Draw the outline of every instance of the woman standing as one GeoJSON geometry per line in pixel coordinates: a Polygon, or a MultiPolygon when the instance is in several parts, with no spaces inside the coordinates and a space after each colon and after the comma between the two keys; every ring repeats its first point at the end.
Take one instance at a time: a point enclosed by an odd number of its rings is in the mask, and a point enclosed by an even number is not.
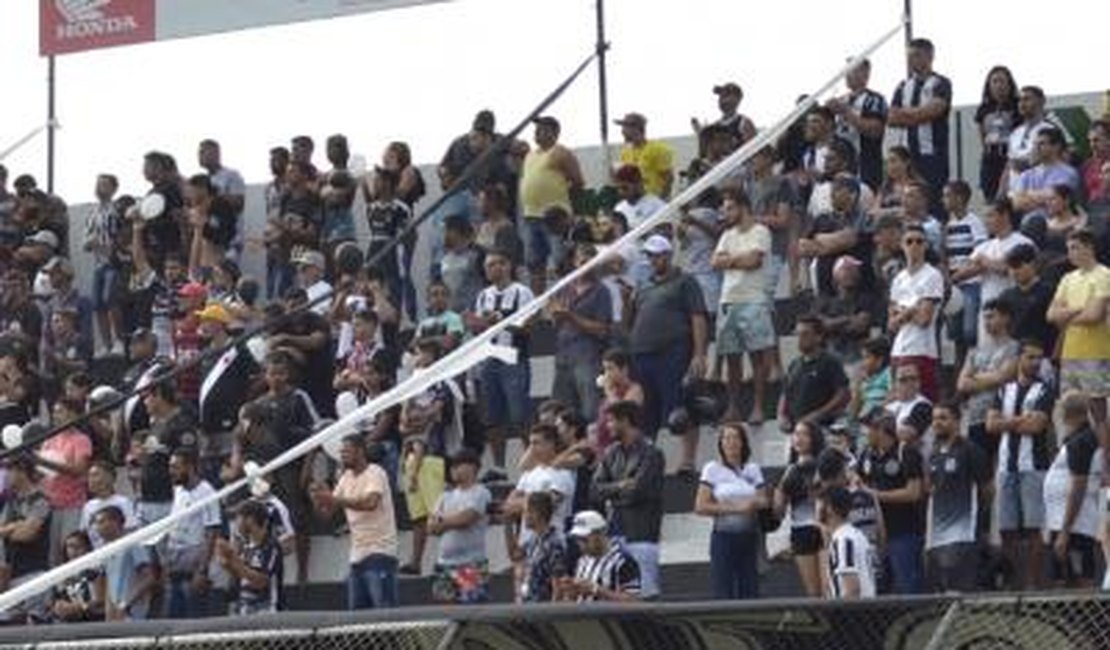
{"type": "Polygon", "coordinates": [[[890,148],[887,153],[885,163],[885,178],[875,197],[873,206],[870,212],[874,221],[887,214],[899,215],[901,211],[902,197],[906,187],[916,183],[924,182],[918,171],[914,168],[911,154],[908,148],[898,145],[890,148]]]}
{"type": "Polygon", "coordinates": [[[774,508],[777,515],[782,518],[789,506],[791,525],[790,539],[792,552],[806,596],[819,597],[823,594],[820,567],[820,551],[823,546],[821,531],[816,518],[815,496],[816,459],[823,448],[823,436],[817,426],[802,420],[795,427],[792,437],[792,454],[795,458],[787,467],[774,495],[774,508]]]}
{"type": "Polygon", "coordinates": [[[1018,90],[1011,71],[1006,66],[995,66],[989,71],[983,86],[982,97],[974,118],[978,126],[982,145],[982,151],[980,163],[979,186],[986,201],[990,202],[996,198],[1001,178],[1005,170],[1008,159],[1008,140],[1013,129],[1021,120],[1018,111],[1018,90]]]}
{"type": "Polygon", "coordinates": [[[710,461],[703,467],[695,503],[695,514],[713,518],[713,529],[710,540],[710,559],[714,599],[752,599],[758,597],[758,577],[757,568],[761,536],[757,513],[768,504],[762,471],[758,465],[751,461],[751,449],[745,425],[739,422],[721,424],[718,436],[718,459],[710,461]]]}

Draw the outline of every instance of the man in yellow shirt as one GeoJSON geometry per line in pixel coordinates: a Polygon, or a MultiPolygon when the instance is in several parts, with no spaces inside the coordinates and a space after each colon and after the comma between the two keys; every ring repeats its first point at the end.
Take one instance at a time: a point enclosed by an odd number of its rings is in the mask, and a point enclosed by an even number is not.
{"type": "Polygon", "coordinates": [[[1064,338],[1061,353],[1061,391],[1078,390],[1091,397],[1091,410],[1098,427],[1106,422],[1106,398],[1110,396],[1110,325],[1107,320],[1107,306],[1110,301],[1110,269],[1098,263],[1096,256],[1097,241],[1093,232],[1087,229],[1080,229],[1070,234],[1067,241],[1068,259],[1076,268],[1061,279],[1047,315],[1048,320],[1058,328],[1064,338]]]}
{"type": "Polygon", "coordinates": [[[622,127],[622,135],[626,143],[622,148],[620,158],[622,164],[635,166],[641,171],[646,192],[667,200],[670,196],[674,179],[673,164],[674,153],[670,147],[661,141],[649,141],[646,137],[646,118],[640,113],[629,113],[615,122],[622,127]]]}

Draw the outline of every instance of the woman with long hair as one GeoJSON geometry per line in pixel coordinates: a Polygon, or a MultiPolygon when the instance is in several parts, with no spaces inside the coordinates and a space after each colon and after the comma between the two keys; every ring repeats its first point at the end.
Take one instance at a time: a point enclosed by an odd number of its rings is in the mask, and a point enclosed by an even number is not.
{"type": "Polygon", "coordinates": [[[820,527],[817,520],[815,503],[816,499],[816,460],[824,446],[824,438],[818,426],[802,420],[795,426],[792,436],[792,461],[787,467],[774,495],[774,510],[780,518],[789,510],[791,522],[790,540],[792,553],[803,586],[808,597],[819,597],[823,594],[820,557],[823,541],[820,527]]]}
{"type": "Polygon", "coordinates": [[[1034,220],[1022,231],[1037,243],[1041,250],[1042,268],[1042,275],[1052,286],[1056,286],[1065,274],[1074,268],[1068,260],[1067,249],[1067,240],[1071,233],[1088,226],[1089,221],[1087,214],[1077,210],[1073,190],[1067,185],[1060,184],[1052,186],[1046,206],[1047,220],[1034,220]]]}
{"type": "Polygon", "coordinates": [[[715,599],[749,599],[758,597],[758,564],[760,536],[758,512],[769,504],[761,468],[753,460],[746,425],[740,422],[727,422],[720,425],[717,442],[718,458],[707,463],[702,470],[694,508],[696,514],[713,518],[713,528],[710,540],[711,579],[715,599]]]}
{"type": "Polygon", "coordinates": [[[1012,73],[1007,67],[999,65],[991,68],[983,84],[982,97],[974,118],[978,126],[982,148],[980,163],[979,187],[988,202],[995,199],[998,194],[1000,180],[1005,170],[1008,159],[1008,143],[1011,132],[1021,121],[1018,111],[1018,89],[1012,73]]]}
{"type": "Polygon", "coordinates": [[[874,220],[886,214],[898,214],[901,209],[902,196],[906,187],[924,182],[923,178],[913,165],[912,155],[908,148],[900,145],[896,145],[887,150],[884,167],[885,171],[883,182],[875,196],[873,206],[870,211],[874,220]]]}

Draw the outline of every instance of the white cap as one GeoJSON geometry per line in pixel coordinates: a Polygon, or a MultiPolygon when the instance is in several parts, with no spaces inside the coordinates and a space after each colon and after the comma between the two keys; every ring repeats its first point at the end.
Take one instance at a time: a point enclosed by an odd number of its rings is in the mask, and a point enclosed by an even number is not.
{"type": "Polygon", "coordinates": [[[59,240],[56,234],[48,230],[40,230],[28,238],[28,242],[40,244],[47,246],[55,251],[59,246],[59,240]]]}
{"type": "Polygon", "coordinates": [[[603,515],[596,511],[591,510],[580,512],[574,515],[570,535],[574,537],[584,537],[596,533],[602,533],[606,532],[608,528],[608,524],[603,515]]]}
{"type": "Polygon", "coordinates": [[[664,235],[655,234],[647,238],[642,245],[642,251],[650,255],[655,255],[670,254],[673,249],[669,240],[664,235]]]}

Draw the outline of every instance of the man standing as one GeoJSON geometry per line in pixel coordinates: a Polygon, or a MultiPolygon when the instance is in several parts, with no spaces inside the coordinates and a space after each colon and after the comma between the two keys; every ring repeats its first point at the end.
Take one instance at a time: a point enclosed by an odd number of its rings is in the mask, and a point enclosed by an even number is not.
{"type": "Polygon", "coordinates": [[[986,433],[998,438],[996,485],[998,504],[998,526],[1002,539],[1004,554],[1015,562],[1017,575],[1013,585],[1020,589],[1040,589],[1043,582],[1043,544],[1040,533],[1045,521],[1043,491],[1045,472],[1051,463],[1053,391],[1039,376],[1044,358],[1044,347],[1038,340],[1024,340],[1015,378],[1000,388],[987,415],[986,433]]]}
{"type": "Polygon", "coordinates": [[[889,296],[888,325],[890,331],[896,332],[891,352],[894,365],[915,365],[920,373],[922,391],[930,400],[935,401],[938,395],[938,371],[939,348],[936,332],[936,324],[939,305],[944,296],[945,288],[943,276],[936,268],[926,262],[925,255],[927,241],[923,228],[913,225],[905,228],[902,240],[907,266],[893,280],[889,296]]]}
{"type": "Polygon", "coordinates": [[[959,396],[967,400],[966,420],[969,440],[979,446],[992,464],[996,461],[997,439],[987,435],[986,426],[988,411],[999,389],[1015,377],[1021,346],[1011,337],[1012,307],[1007,303],[996,299],[984,304],[983,311],[987,332],[995,345],[975,347],[968,355],[958,377],[956,386],[959,396]]]}
{"type": "MultiPolygon", "coordinates": [[[[659,543],[662,518],[662,498],[665,461],[662,452],[645,438],[639,422],[640,407],[632,402],[618,402],[608,407],[606,414],[610,429],[618,440],[607,449],[593,477],[591,489],[592,502],[606,505],[612,517],[610,533],[618,539],[639,567],[639,576],[642,580],[641,597],[651,599],[660,595],[659,568],[659,543]]],[[[574,537],[581,537],[582,533],[571,532],[574,537]]],[[[579,523],[577,515],[575,519],[575,527],[579,523]]]]}
{"type": "Polygon", "coordinates": [[[915,169],[924,177],[929,186],[931,212],[939,213],[941,189],[949,179],[948,144],[948,120],[952,96],[951,80],[933,71],[934,45],[929,39],[917,38],[910,42],[907,55],[910,77],[899,84],[893,95],[888,120],[894,140],[891,144],[903,144],[910,150],[915,169]]]}
{"type": "Polygon", "coordinates": [[[620,159],[622,165],[631,165],[639,169],[644,181],[646,193],[665,199],[670,197],[674,179],[673,162],[674,152],[669,146],[658,140],[648,140],[646,136],[646,117],[639,113],[628,113],[615,123],[620,126],[625,143],[621,150],[620,159]]]}
{"type": "Polygon", "coordinates": [[[874,554],[875,550],[865,534],[851,522],[851,517],[854,499],[853,494],[846,486],[836,486],[828,490],[822,497],[822,520],[830,534],[827,550],[829,583],[828,588],[828,597],[833,600],[871,598],[877,595],[874,554]]]}
{"type": "MultiPolygon", "coordinates": [[[[653,439],[670,414],[680,403],[684,378],[688,375],[695,378],[704,376],[706,369],[707,331],[706,309],[700,287],[694,278],[671,265],[672,245],[663,235],[652,235],[643,243],[642,250],[651,265],[652,273],[648,281],[633,293],[625,289],[623,314],[629,333],[629,346],[636,377],[645,390],[647,407],[643,420],[644,432],[653,439]]],[[[696,427],[688,436],[683,451],[682,467],[693,467],[696,453],[697,434],[696,427]]]]}
{"type": "Polygon", "coordinates": [[[597,601],[632,602],[639,600],[641,596],[640,570],[636,560],[618,541],[609,539],[608,524],[603,516],[594,510],[576,513],[570,534],[578,540],[581,550],[574,576],[556,579],[556,600],[587,602],[597,601]]]}
{"type": "Polygon", "coordinates": [[[826,105],[836,116],[837,135],[853,146],[858,155],[859,176],[873,191],[877,191],[882,181],[883,171],[883,141],[888,110],[885,98],[867,87],[871,71],[870,60],[864,59],[846,75],[845,80],[849,90],[847,95],[830,100],[826,105]]]}
{"type": "Polygon", "coordinates": [[[552,115],[534,118],[536,148],[529,151],[523,162],[520,178],[519,193],[525,228],[524,237],[526,263],[533,280],[533,291],[541,293],[546,284],[547,275],[555,271],[561,263],[564,255],[561,228],[564,224],[549,223],[548,216],[553,209],[561,210],[568,216],[574,213],[571,201],[571,193],[580,189],[584,183],[578,160],[573,151],[558,143],[560,124],[552,115]]]}
{"type": "Polygon", "coordinates": [[[241,218],[245,203],[246,186],[242,176],[238,171],[222,165],[220,144],[215,139],[205,139],[200,142],[198,149],[198,164],[204,169],[217,193],[228,207],[235,224],[234,236],[230,245],[229,252],[237,259],[242,252],[243,242],[243,226],[241,218]]]}
{"type": "MultiPolygon", "coordinates": [[[[1021,245],[1033,246],[1032,241],[1014,229],[1013,206],[1009,199],[1002,198],[993,202],[986,214],[984,225],[990,238],[974,247],[967,264],[951,274],[952,282],[961,282],[978,277],[980,281],[980,304],[984,304],[999,297],[1003,292],[1013,286],[1013,281],[1008,274],[1009,266],[1006,260],[1009,252],[1021,245]]],[[[985,330],[982,314],[980,314],[977,336],[980,346],[991,346],[993,342],[985,330]]]]}
{"type": "MultiPolygon", "coordinates": [[[[106,559],[104,571],[106,585],[105,596],[105,618],[109,621],[142,620],[149,616],[152,597],[158,586],[157,562],[150,548],[143,544],[136,544],[106,559]]],[[[92,522],[98,536],[105,543],[114,542],[125,534],[125,515],[116,505],[106,505],[96,512],[92,522]]]]}
{"type": "Polygon", "coordinates": [[[990,463],[984,453],[960,434],[960,408],[957,402],[944,402],[933,407],[932,427],[935,437],[935,447],[929,459],[928,538],[926,545],[927,576],[932,592],[941,593],[952,591],[968,592],[976,589],[977,567],[979,552],[978,539],[988,530],[986,514],[990,511],[990,463]]]}
{"type": "Polygon", "coordinates": [[[123,323],[119,300],[122,283],[120,276],[122,262],[120,258],[122,218],[113,200],[118,189],[118,179],[112,174],[102,174],[97,177],[95,191],[97,204],[86,218],[83,250],[92,254],[96,264],[93,279],[93,309],[100,338],[99,353],[123,356],[124,350],[123,340],[124,334],[123,323]]]}
{"type": "MultiPolygon", "coordinates": [[[[167,617],[175,619],[199,618],[211,614],[209,593],[212,587],[209,575],[209,566],[222,523],[222,516],[218,502],[211,502],[198,511],[180,519],[168,533],[165,544],[164,568],[168,578],[167,591],[167,617]]],[[[199,476],[197,453],[191,449],[179,449],[170,456],[169,471],[174,488],[171,516],[215,495],[213,487],[199,476]]]]}
{"type": "Polygon", "coordinates": [[[799,355],[788,367],[778,408],[778,418],[781,432],[791,433],[798,422],[809,422],[821,426],[828,426],[840,415],[850,399],[848,379],[841,362],[825,350],[825,330],[823,321],[817,316],[807,316],[799,319],[797,326],[799,355]]]}
{"type": "Polygon", "coordinates": [[[1068,187],[1073,196],[1079,193],[1081,181],[1078,171],[1066,161],[1067,142],[1062,130],[1052,127],[1040,130],[1036,136],[1036,146],[1034,156],[1035,166],[1021,173],[1015,184],[1012,184],[1009,195],[1016,211],[1023,213],[1022,226],[1028,224],[1031,219],[1047,220],[1047,205],[1055,193],[1055,187],[1062,185],[1068,187]]]}
{"type": "Polygon", "coordinates": [[[1104,457],[1089,417],[1091,400],[1082,393],[1073,392],[1063,395],[1061,402],[1061,414],[1065,434],[1064,441],[1044,480],[1044,501],[1046,525],[1051,546],[1050,576],[1056,587],[1091,588],[1094,583],[1099,522],[1098,493],[1104,462],[1104,457]]]}
{"type": "Polygon", "coordinates": [[[364,438],[354,435],[344,438],[340,453],[343,472],[333,491],[319,485],[310,493],[315,506],[322,514],[329,515],[340,509],[344,510],[350,530],[350,573],[348,579],[348,608],[352,610],[374,608],[396,607],[399,603],[397,577],[397,533],[389,477],[381,467],[368,462],[364,438]]]}
{"type": "MultiPolygon", "coordinates": [[[[596,415],[600,398],[597,377],[601,368],[601,358],[610,341],[610,333],[613,323],[613,300],[609,289],[598,279],[596,271],[592,270],[582,276],[548,304],[548,311],[557,325],[556,337],[555,374],[552,397],[566,404],[588,420],[596,415]]],[[[574,267],[579,268],[589,263],[596,256],[596,250],[592,244],[579,244],[574,251],[574,267]]]]}
{"type": "Polygon", "coordinates": [[[703,125],[695,118],[691,118],[691,124],[696,135],[702,136],[704,129],[710,127],[716,127],[723,128],[729,137],[729,144],[726,153],[734,151],[756,135],[756,127],[752,120],[738,111],[744,96],[741,88],[736,82],[726,82],[713,87],[713,92],[717,97],[718,105],[721,115],[717,120],[707,125],[703,125]]]}
{"type": "Polygon", "coordinates": [[[169,381],[158,381],[143,390],[143,402],[150,419],[150,429],[147,433],[136,432],[132,440],[132,451],[140,465],[139,497],[137,507],[140,524],[146,525],[159,520],[170,513],[174,499],[173,488],[169,466],[171,454],[180,449],[196,451],[198,442],[196,418],[192,411],[180,404],[175,389],[169,381]]]}
{"type": "Polygon", "coordinates": [[[34,458],[29,455],[17,455],[7,463],[8,496],[0,513],[0,539],[3,555],[0,559],[0,587],[7,588],[18,585],[49,569],[49,533],[51,526],[51,508],[41,488],[41,477],[34,458]]]}
{"type": "Polygon", "coordinates": [[[1009,136],[1007,151],[1009,162],[1007,171],[1009,186],[1000,182],[1000,188],[1011,190],[1015,188],[1018,179],[1023,172],[1031,168],[1035,163],[1035,153],[1037,137],[1040,132],[1049,128],[1058,128],[1069,139],[1067,131],[1055,114],[1045,113],[1046,96],[1042,88],[1030,85],[1020,88],[1017,109],[1022,122],[1013,129],[1009,136]]]}
{"type": "Polygon", "coordinates": [[[243,542],[238,549],[225,539],[219,538],[215,549],[221,565],[238,584],[238,598],[235,604],[235,614],[245,616],[260,613],[272,613],[283,609],[283,559],[281,549],[274,537],[271,527],[270,513],[261,502],[249,500],[241,504],[237,513],[237,530],[243,542]]]}
{"type": "Polygon", "coordinates": [[[93,460],[88,473],[88,487],[89,499],[82,509],[79,525],[79,529],[87,533],[94,549],[105,543],[95,523],[95,517],[100,511],[108,507],[116,508],[122,514],[121,530],[132,530],[137,523],[134,503],[130,497],[117,492],[115,486],[117,476],[115,467],[109,460],[93,460]]]}
{"type": "Polygon", "coordinates": [[[1057,334],[1055,328],[1048,323],[1046,317],[1053,298],[1054,288],[1038,274],[1037,249],[1031,244],[1021,244],[1011,249],[1005,258],[1009,273],[1009,278],[1015,285],[1003,291],[998,299],[1011,305],[1013,312],[1013,335],[1016,340],[1023,341],[1032,339],[1039,342],[1043,350],[1054,351],[1057,334]]]}

